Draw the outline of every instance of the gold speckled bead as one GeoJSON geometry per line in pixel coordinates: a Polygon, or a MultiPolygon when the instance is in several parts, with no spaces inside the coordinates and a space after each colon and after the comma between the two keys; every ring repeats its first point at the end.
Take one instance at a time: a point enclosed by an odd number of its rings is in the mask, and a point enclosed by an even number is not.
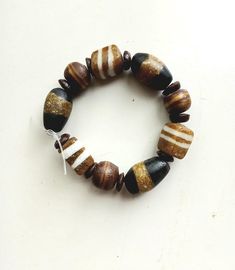
{"type": "Polygon", "coordinates": [[[78,175],[82,175],[94,164],[94,160],[93,158],[80,141],[78,141],[76,137],[72,137],[66,141],[63,145],[63,150],[65,158],[68,163],[75,171],[78,175]]]}
{"type": "Polygon", "coordinates": [[[179,159],[183,159],[185,156],[192,142],[194,134],[192,130],[181,124],[177,123],[167,123],[163,128],[161,132],[160,137],[158,144],[158,148],[163,152],[171,156],[173,156],[179,159]]]}
{"type": "Polygon", "coordinates": [[[95,77],[95,78],[104,80],[118,75],[119,74],[123,71],[123,60],[122,55],[120,51],[116,45],[110,45],[98,50],[94,51],[91,56],[91,69],[92,73],[95,77]]]}
{"type": "Polygon", "coordinates": [[[164,177],[166,176],[170,169],[169,165],[166,161],[162,160],[158,157],[154,157],[141,162],[140,162],[131,167],[131,168],[126,174],[124,179],[125,185],[128,191],[133,194],[140,192],[145,192],[150,190],[154,188],[157,184],[161,182],[164,177]]]}

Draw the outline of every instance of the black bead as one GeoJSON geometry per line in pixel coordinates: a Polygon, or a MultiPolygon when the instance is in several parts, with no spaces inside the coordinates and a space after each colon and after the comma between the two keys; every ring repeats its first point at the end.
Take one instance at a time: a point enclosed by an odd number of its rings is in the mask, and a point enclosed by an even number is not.
{"type": "Polygon", "coordinates": [[[123,56],[123,68],[124,70],[128,70],[130,68],[131,64],[131,56],[130,52],[126,51],[124,51],[123,56]]]}
{"type": "Polygon", "coordinates": [[[134,173],[132,169],[132,167],[127,173],[125,176],[124,180],[125,184],[125,185],[127,189],[130,193],[135,194],[139,192],[139,190],[135,177],[134,173]]]}
{"type": "Polygon", "coordinates": [[[170,117],[169,115],[171,122],[176,123],[181,123],[186,122],[190,119],[190,115],[185,113],[180,113],[182,114],[170,114],[170,117]]]}
{"type": "Polygon", "coordinates": [[[172,83],[164,90],[162,94],[166,96],[180,89],[181,86],[179,81],[175,81],[177,82],[172,83]]]}

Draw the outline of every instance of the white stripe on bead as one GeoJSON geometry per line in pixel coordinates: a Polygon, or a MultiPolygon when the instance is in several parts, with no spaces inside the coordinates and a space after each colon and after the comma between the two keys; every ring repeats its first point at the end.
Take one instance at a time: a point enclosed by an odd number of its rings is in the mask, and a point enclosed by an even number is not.
{"type": "Polygon", "coordinates": [[[98,50],[97,59],[97,63],[99,74],[102,79],[106,79],[106,78],[103,71],[102,62],[103,61],[102,57],[103,59],[102,54],[102,49],[100,49],[98,50]]]}
{"type": "Polygon", "coordinates": [[[186,149],[188,149],[190,146],[190,144],[184,143],[179,142],[168,136],[164,134],[160,134],[160,138],[161,138],[180,147],[186,149]]]}
{"type": "Polygon", "coordinates": [[[83,163],[90,155],[90,153],[85,149],[76,159],[72,165],[70,166],[74,169],[83,163]]]}
{"type": "Polygon", "coordinates": [[[65,159],[67,159],[77,152],[78,151],[82,149],[84,147],[82,143],[78,140],[77,139],[74,143],[65,149],[63,150],[65,159]]]}
{"type": "Polygon", "coordinates": [[[163,130],[173,135],[186,140],[191,142],[193,140],[193,136],[182,132],[176,130],[167,126],[164,126],[163,130]]]}
{"type": "Polygon", "coordinates": [[[108,49],[108,74],[110,77],[114,77],[116,74],[114,70],[114,67],[113,63],[114,57],[112,49],[112,46],[109,46],[108,49]]]}

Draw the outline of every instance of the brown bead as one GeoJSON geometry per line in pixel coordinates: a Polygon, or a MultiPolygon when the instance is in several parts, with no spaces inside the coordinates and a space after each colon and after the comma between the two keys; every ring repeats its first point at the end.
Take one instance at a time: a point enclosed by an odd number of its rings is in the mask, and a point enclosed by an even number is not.
{"type": "Polygon", "coordinates": [[[166,96],[180,89],[181,86],[179,81],[177,81],[171,84],[164,90],[162,94],[166,96]]]}
{"type": "Polygon", "coordinates": [[[123,186],[124,182],[124,173],[121,173],[119,176],[119,177],[116,184],[116,191],[119,192],[120,192],[123,186]]]}
{"type": "MultiPolygon", "coordinates": [[[[60,138],[60,142],[62,146],[67,142],[70,137],[70,135],[66,133],[64,134],[62,134],[60,138]]],[[[60,149],[58,141],[56,141],[54,145],[55,148],[59,150],[60,153],[60,149]]]]}
{"type": "Polygon", "coordinates": [[[78,175],[82,175],[83,174],[94,164],[94,160],[92,156],[88,153],[86,149],[75,137],[71,137],[63,146],[64,154],[65,158],[68,163],[75,171],[78,175]]]}
{"type": "Polygon", "coordinates": [[[174,160],[175,159],[171,156],[161,151],[157,151],[157,153],[159,157],[159,159],[167,162],[173,162],[174,160]]]}
{"type": "Polygon", "coordinates": [[[123,56],[123,68],[124,70],[128,70],[130,68],[131,64],[131,56],[130,52],[126,51],[124,51],[123,56]]]}
{"type": "Polygon", "coordinates": [[[86,89],[89,86],[90,82],[91,79],[90,74],[86,66],[82,64],[77,62],[72,62],[74,63],[70,63],[66,68],[64,72],[64,75],[66,79],[73,89],[74,90],[78,91],[76,92],[79,93],[81,89],[82,90],[86,89]]]}
{"type": "Polygon", "coordinates": [[[165,97],[164,98],[164,104],[169,114],[179,114],[179,113],[187,111],[190,108],[191,104],[191,99],[188,91],[186,90],[180,89],[165,97]]]}
{"type": "Polygon", "coordinates": [[[183,113],[181,114],[170,114],[170,117],[169,115],[171,122],[175,123],[179,123],[186,122],[189,120],[190,116],[189,114],[183,113]]]}
{"type": "Polygon", "coordinates": [[[119,168],[115,165],[112,163],[108,161],[103,161],[97,164],[93,173],[93,177],[92,180],[95,186],[102,189],[107,190],[108,190],[112,189],[115,185],[119,178],[119,168]]]}
{"type": "Polygon", "coordinates": [[[96,161],[85,173],[85,178],[87,178],[87,179],[91,177],[93,174],[95,168],[97,164],[96,161]]]}
{"type": "Polygon", "coordinates": [[[171,156],[175,157],[179,159],[183,159],[185,156],[192,142],[194,134],[192,130],[191,130],[185,126],[179,123],[167,123],[162,129],[158,143],[158,149],[167,154],[171,156]]]}
{"type": "Polygon", "coordinates": [[[94,51],[91,56],[91,68],[95,78],[98,79],[106,80],[106,79],[114,77],[121,73],[123,70],[123,60],[122,55],[119,49],[116,45],[110,45],[98,50],[94,51]]]}

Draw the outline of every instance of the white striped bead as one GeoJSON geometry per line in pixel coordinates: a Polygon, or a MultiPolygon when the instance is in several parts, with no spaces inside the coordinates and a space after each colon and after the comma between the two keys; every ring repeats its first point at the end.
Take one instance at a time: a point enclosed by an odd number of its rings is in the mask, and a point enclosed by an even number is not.
{"type": "Polygon", "coordinates": [[[177,123],[167,123],[163,128],[161,132],[158,144],[158,148],[163,152],[171,156],[173,156],[180,159],[184,158],[190,146],[193,139],[194,134],[192,130],[189,129],[185,126],[181,124],[177,123]]]}

